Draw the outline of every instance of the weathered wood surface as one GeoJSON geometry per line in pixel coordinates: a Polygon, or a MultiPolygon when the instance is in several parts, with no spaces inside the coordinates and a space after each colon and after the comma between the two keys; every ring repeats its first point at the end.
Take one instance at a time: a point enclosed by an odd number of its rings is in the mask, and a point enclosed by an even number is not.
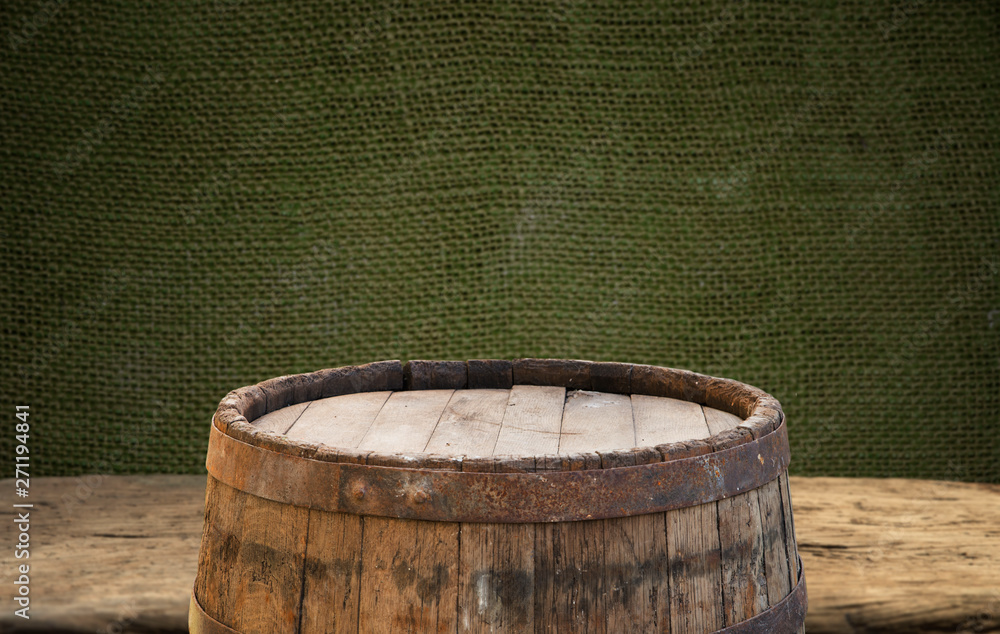
{"type": "MultiPolygon", "coordinates": [[[[809,634],[879,632],[1000,632],[1000,486],[896,479],[790,478],[796,530],[808,581],[810,610],[806,621],[809,634]]],[[[7,609],[0,612],[0,632],[185,632],[191,588],[195,580],[202,529],[206,477],[161,475],[32,479],[31,573],[32,619],[24,622],[7,609]]],[[[0,553],[0,603],[10,607],[16,561],[10,548],[0,553]]],[[[462,543],[463,552],[495,548],[498,556],[524,548],[523,539],[516,544],[462,543]]],[[[0,524],[13,527],[13,508],[0,506],[0,524]]],[[[507,585],[488,578],[482,582],[502,596],[507,585]]],[[[342,566],[339,562],[310,561],[307,567],[342,566]]],[[[0,490],[12,490],[13,480],[0,480],[0,490]]],[[[306,611],[307,618],[328,618],[315,611],[306,611]]],[[[352,532],[350,527],[329,527],[330,531],[352,532]]],[[[502,609],[496,603],[483,609],[502,609]]]]}
{"type": "Polygon", "coordinates": [[[637,394],[632,394],[631,398],[635,428],[636,445],[641,446],[651,446],[694,439],[702,439],[710,436],[702,406],[694,403],[674,399],[637,394]]]}
{"type": "Polygon", "coordinates": [[[718,562],[721,557],[719,541],[717,504],[707,504],[678,510],[666,516],[667,524],[666,528],[668,557],[672,563],[669,568],[670,606],[671,631],[701,631],[712,632],[725,626],[722,602],[718,600],[721,594],[721,581],[718,571],[718,562]]]}
{"type": "Polygon", "coordinates": [[[811,634],[862,632],[1000,632],[1000,486],[996,485],[889,479],[790,478],[795,524],[809,589],[810,607],[807,629],[811,634]]]}
{"type": "Polygon", "coordinates": [[[331,447],[391,453],[430,453],[442,455],[493,456],[529,456],[629,449],[703,438],[736,427],[742,419],[717,409],[667,397],[622,394],[548,386],[518,385],[503,389],[432,389],[416,391],[354,393],[284,407],[252,421],[256,428],[287,435],[290,439],[322,443],[331,447]]]}
{"type": "MultiPolygon", "coordinates": [[[[338,442],[342,447],[354,449],[359,445],[392,392],[381,391],[379,392],[363,392],[322,399],[305,403],[308,407],[284,432],[290,438],[322,443],[338,442]]],[[[292,406],[266,415],[254,423],[256,427],[260,421],[297,406],[292,406]]]]}
{"type": "MultiPolygon", "coordinates": [[[[493,631],[514,632],[526,630],[534,620],[534,589],[535,533],[534,526],[529,524],[509,525],[490,523],[469,523],[461,525],[459,584],[459,625],[461,631],[484,634],[493,631]],[[504,562],[504,566],[497,566],[495,562],[504,562]]],[[[463,471],[509,471],[506,464],[489,461],[477,462],[463,462],[463,471]]]]}
{"type": "Polygon", "coordinates": [[[357,633],[359,611],[351,608],[359,604],[360,588],[362,540],[362,517],[309,510],[309,537],[306,555],[301,626],[305,630],[330,632],[339,634],[357,633]]]}
{"type": "Polygon", "coordinates": [[[558,452],[563,407],[565,400],[565,388],[550,386],[536,386],[518,385],[512,387],[505,418],[508,424],[501,427],[496,445],[494,449],[495,455],[522,455],[550,454],[558,452]]]}
{"type": "Polygon", "coordinates": [[[302,595],[309,509],[279,503],[250,495],[208,477],[208,496],[214,501],[205,517],[203,547],[199,556],[198,574],[195,581],[198,596],[205,611],[240,632],[255,628],[275,632],[289,632],[298,625],[299,599],[302,595]]]}
{"type": "Polygon", "coordinates": [[[137,476],[93,476],[32,478],[28,502],[35,505],[30,514],[30,621],[13,616],[13,594],[16,566],[26,561],[13,559],[14,530],[13,480],[0,480],[6,501],[0,508],[1,535],[11,547],[0,550],[0,632],[80,633],[109,632],[187,632],[187,614],[197,566],[203,526],[206,477],[175,475],[137,476]]]}

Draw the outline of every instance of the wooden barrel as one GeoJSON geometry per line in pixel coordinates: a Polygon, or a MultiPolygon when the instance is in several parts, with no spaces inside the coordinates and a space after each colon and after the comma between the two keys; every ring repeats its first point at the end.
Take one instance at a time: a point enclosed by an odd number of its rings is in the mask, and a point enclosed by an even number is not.
{"type": "Polygon", "coordinates": [[[205,525],[190,613],[191,632],[699,632],[802,632],[806,605],[805,585],[795,542],[786,470],[789,458],[786,430],[779,402],[758,389],[734,381],[654,366],[541,359],[381,362],[277,378],[229,393],[214,416],[209,445],[205,525]]]}

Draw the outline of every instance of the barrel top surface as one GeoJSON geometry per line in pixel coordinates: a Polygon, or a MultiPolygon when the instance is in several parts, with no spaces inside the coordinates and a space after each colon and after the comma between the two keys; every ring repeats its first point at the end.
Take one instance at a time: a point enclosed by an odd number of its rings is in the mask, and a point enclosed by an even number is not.
{"type": "Polygon", "coordinates": [[[382,361],[278,377],[232,391],[221,402],[213,419],[213,428],[239,442],[305,459],[394,467],[472,471],[551,471],[613,468],[689,458],[747,443],[775,431],[784,420],[778,401],[758,388],[732,380],[664,367],[636,364],[553,359],[519,359],[511,360],[432,361],[382,361]]]}
{"type": "Polygon", "coordinates": [[[735,427],[743,420],[732,414],[707,406],[672,398],[635,394],[620,394],[551,386],[515,385],[508,389],[443,389],[361,392],[314,400],[277,409],[251,422],[255,428],[284,435],[291,439],[343,449],[387,453],[419,453],[459,456],[530,456],[616,450],[703,439],[735,427]]]}
{"type": "Polygon", "coordinates": [[[238,490],[283,503],[352,514],[459,522],[550,522],[635,515],[691,506],[728,497],[769,483],[786,468],[790,457],[783,414],[777,400],[754,386],[682,370],[636,364],[547,359],[381,362],[278,377],[235,390],[224,397],[213,419],[206,465],[213,477],[238,490]]]}

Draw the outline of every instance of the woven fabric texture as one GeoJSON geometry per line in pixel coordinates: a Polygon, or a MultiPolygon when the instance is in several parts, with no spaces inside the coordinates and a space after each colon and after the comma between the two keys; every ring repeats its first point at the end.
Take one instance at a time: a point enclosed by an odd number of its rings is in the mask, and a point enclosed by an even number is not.
{"type": "MultiPolygon", "coordinates": [[[[373,360],[557,357],[659,364],[743,380],[775,394],[788,413],[794,473],[803,475],[892,476],[1000,482],[1000,208],[998,130],[1000,87],[1000,4],[988,1],[646,2],[268,2],[261,0],[130,2],[27,1],[0,4],[0,206],[2,213],[3,404],[30,404],[32,474],[203,471],[211,413],[228,390],[275,376],[373,360]]],[[[13,426],[0,439],[5,476],[13,475],[13,426]]]]}

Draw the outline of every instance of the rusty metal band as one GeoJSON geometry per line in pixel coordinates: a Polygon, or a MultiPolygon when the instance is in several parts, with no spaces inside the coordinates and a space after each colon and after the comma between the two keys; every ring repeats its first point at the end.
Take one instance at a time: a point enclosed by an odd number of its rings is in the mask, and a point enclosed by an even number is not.
{"type": "Polygon", "coordinates": [[[780,476],[791,459],[784,420],[775,430],[757,440],[702,456],[636,466],[576,471],[509,473],[428,470],[317,461],[268,450],[232,438],[213,425],[207,457],[207,470],[218,481],[256,496],[286,504],[343,513],[435,521],[507,523],[559,522],[632,516],[688,507],[729,497],[760,487],[780,476]]]}
{"type": "Polygon", "coordinates": [[[808,603],[805,579],[800,559],[798,559],[799,577],[795,588],[783,599],[778,603],[753,617],[729,627],[717,631],[716,634],[793,634],[804,624],[808,603]]]}
{"type": "Polygon", "coordinates": [[[190,634],[243,634],[238,631],[222,624],[207,614],[198,601],[195,592],[192,591],[188,620],[190,634]]]}

